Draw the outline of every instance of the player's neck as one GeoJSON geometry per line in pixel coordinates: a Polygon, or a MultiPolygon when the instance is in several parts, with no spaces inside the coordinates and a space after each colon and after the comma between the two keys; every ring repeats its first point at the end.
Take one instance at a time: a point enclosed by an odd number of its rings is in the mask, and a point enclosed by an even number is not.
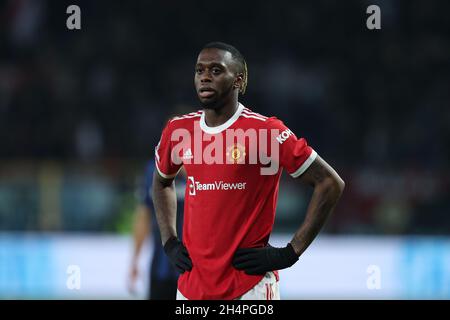
{"type": "Polygon", "coordinates": [[[237,100],[235,101],[231,101],[216,109],[208,108],[204,108],[205,120],[207,126],[211,127],[215,127],[219,126],[223,124],[231,118],[236,112],[238,108],[239,104],[237,100]]]}

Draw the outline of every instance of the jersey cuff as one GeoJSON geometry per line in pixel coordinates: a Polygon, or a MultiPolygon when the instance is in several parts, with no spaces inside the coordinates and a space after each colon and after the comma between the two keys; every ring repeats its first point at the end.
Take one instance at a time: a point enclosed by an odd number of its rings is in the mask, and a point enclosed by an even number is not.
{"type": "Polygon", "coordinates": [[[160,176],[166,179],[171,179],[175,177],[179,172],[181,168],[180,166],[180,169],[174,174],[168,174],[170,175],[165,174],[159,169],[158,165],[158,161],[155,161],[155,166],[160,176]]]}
{"type": "Polygon", "coordinates": [[[316,151],[312,150],[312,151],[310,155],[306,160],[296,171],[291,174],[290,175],[294,178],[296,178],[303,174],[309,167],[313,162],[316,159],[317,155],[316,151]]]}

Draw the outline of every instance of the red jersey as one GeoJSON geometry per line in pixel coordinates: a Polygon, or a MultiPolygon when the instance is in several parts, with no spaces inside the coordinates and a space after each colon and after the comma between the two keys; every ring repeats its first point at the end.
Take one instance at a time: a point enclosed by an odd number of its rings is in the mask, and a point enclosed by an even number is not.
{"type": "Polygon", "coordinates": [[[203,110],[171,119],[164,129],[159,144],[155,149],[156,167],[160,175],[166,178],[173,178],[184,164],[187,175],[187,183],[185,194],[183,236],[182,240],[188,251],[193,265],[192,271],[181,274],[178,283],[178,289],[187,299],[236,299],[253,287],[262,279],[263,275],[248,275],[232,266],[232,257],[238,248],[262,247],[267,245],[274,222],[280,177],[283,168],[294,178],[298,177],[307,169],[317,156],[316,152],[309,146],[304,138],[299,138],[280,121],[274,117],[266,117],[252,111],[239,104],[237,111],[228,121],[218,127],[207,127],[203,110]]]}

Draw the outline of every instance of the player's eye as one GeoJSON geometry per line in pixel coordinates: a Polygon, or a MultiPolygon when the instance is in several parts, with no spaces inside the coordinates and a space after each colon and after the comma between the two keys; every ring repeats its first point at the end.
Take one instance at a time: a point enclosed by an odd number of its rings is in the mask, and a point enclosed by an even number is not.
{"type": "Polygon", "coordinates": [[[200,68],[196,68],[195,71],[197,74],[201,74],[202,71],[204,71],[200,68]]]}
{"type": "Polygon", "coordinates": [[[212,70],[213,74],[217,74],[221,73],[221,69],[219,68],[213,68],[212,70]]]}

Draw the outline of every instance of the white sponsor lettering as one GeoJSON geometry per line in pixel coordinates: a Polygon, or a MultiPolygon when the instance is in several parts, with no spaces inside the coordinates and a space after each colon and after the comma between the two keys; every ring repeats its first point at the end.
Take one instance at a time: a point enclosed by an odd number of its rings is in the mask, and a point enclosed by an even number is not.
{"type": "Polygon", "coordinates": [[[281,134],[276,137],[276,140],[281,144],[287,140],[293,133],[290,129],[286,129],[286,130],[281,133],[281,134]]]}
{"type": "Polygon", "coordinates": [[[234,190],[246,190],[246,182],[232,182],[230,183],[222,181],[215,181],[212,183],[203,183],[195,181],[193,177],[188,177],[189,184],[188,186],[190,195],[196,195],[196,191],[218,191],[225,190],[223,191],[234,190]]]}

